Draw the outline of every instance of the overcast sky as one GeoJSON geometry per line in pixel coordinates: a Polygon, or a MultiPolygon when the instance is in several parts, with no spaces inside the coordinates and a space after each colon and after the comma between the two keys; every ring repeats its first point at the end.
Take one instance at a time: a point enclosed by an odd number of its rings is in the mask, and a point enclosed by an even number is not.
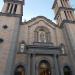
{"type": "MultiPolygon", "coordinates": [[[[29,20],[34,17],[39,16],[44,16],[54,21],[54,14],[52,8],[52,7],[54,0],[25,0],[25,2],[23,14],[23,22],[25,20],[29,20]]],[[[71,6],[75,8],[75,0],[70,0],[70,2],[71,6]]],[[[3,0],[0,0],[0,11],[2,8],[3,4],[3,0]]]]}

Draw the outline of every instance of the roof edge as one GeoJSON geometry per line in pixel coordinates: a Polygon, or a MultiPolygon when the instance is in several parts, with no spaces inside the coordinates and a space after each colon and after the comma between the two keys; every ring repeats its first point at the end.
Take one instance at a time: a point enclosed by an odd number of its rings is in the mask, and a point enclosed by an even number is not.
{"type": "Polygon", "coordinates": [[[55,7],[57,0],[55,0],[53,4],[52,9],[55,7]]]}
{"type": "Polygon", "coordinates": [[[21,23],[23,24],[27,24],[32,22],[38,18],[42,18],[46,20],[48,22],[54,25],[54,26],[58,26],[53,22],[51,22],[53,21],[43,16],[36,16],[38,17],[34,17],[30,20],[26,22],[27,21],[21,23]]]}

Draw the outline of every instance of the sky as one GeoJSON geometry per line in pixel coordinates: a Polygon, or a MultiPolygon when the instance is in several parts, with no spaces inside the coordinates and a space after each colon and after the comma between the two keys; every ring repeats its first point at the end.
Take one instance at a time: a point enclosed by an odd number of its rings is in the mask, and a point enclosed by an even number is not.
{"type": "MultiPolygon", "coordinates": [[[[39,16],[44,16],[53,21],[54,21],[54,16],[55,16],[53,11],[52,8],[52,7],[54,0],[25,0],[25,4],[23,10],[23,16],[22,20],[25,21],[26,20],[27,21],[34,17],[39,16]]],[[[70,0],[70,3],[73,8],[75,8],[75,0],[70,0]]],[[[0,0],[0,11],[1,11],[3,4],[3,0],[0,0]]]]}

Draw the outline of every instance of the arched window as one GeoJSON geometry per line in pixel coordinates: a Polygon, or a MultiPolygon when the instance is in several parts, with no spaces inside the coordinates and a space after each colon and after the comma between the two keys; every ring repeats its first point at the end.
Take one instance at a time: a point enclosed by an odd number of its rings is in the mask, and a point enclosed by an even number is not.
{"type": "Polygon", "coordinates": [[[39,65],[39,75],[51,75],[51,72],[50,65],[47,61],[43,60],[42,60],[39,65]]]}
{"type": "Polygon", "coordinates": [[[16,67],[14,75],[25,75],[25,71],[23,66],[21,65],[20,65],[16,67]]]}
{"type": "Polygon", "coordinates": [[[35,40],[33,41],[38,42],[42,42],[47,43],[45,42],[50,42],[50,34],[49,30],[45,27],[41,26],[41,27],[36,28],[34,32],[36,32],[34,34],[35,38],[34,36],[35,40]]]}
{"type": "Polygon", "coordinates": [[[72,75],[72,72],[69,66],[64,66],[63,71],[64,71],[64,75],[72,75]]]}

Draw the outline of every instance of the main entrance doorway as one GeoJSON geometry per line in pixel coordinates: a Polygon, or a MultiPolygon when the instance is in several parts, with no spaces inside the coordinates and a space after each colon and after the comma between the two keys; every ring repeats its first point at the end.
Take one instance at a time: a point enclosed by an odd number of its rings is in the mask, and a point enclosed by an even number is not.
{"type": "Polygon", "coordinates": [[[42,60],[39,65],[39,75],[51,75],[51,74],[50,63],[49,65],[48,61],[44,60],[42,60]]]}

